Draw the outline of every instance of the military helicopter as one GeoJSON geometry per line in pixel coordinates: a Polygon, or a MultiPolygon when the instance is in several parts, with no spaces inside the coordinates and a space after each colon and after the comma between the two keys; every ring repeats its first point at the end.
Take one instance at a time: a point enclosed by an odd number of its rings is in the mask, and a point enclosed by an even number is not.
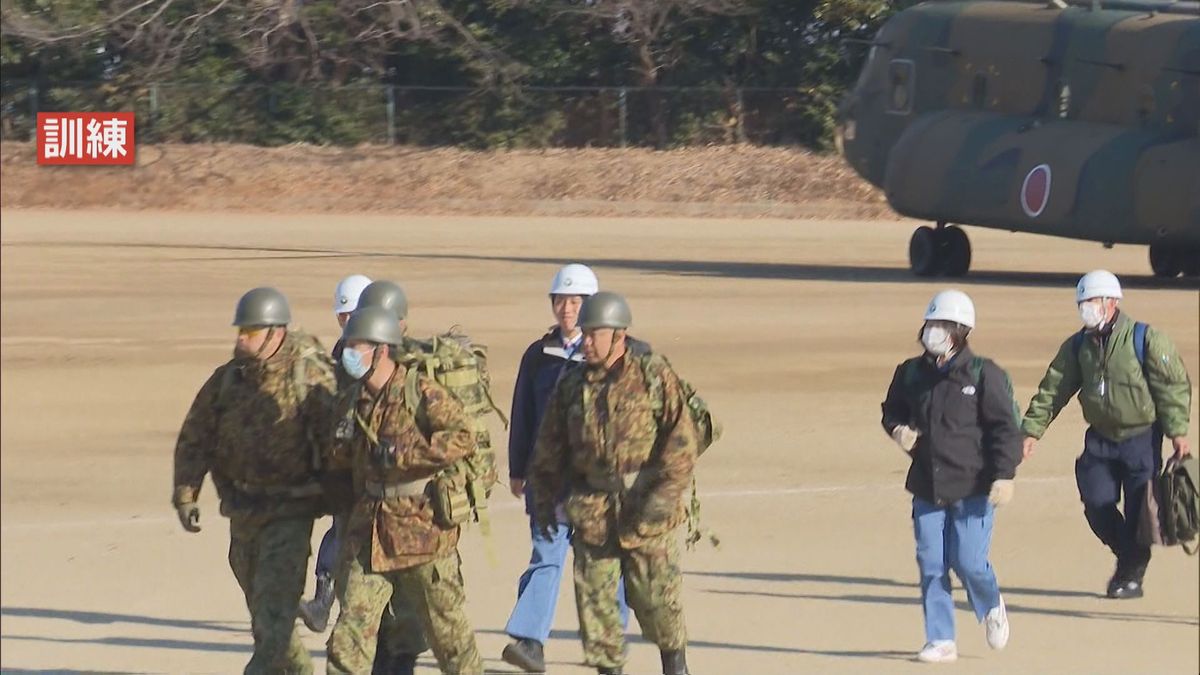
{"type": "Polygon", "coordinates": [[[890,204],[899,214],[937,223],[916,229],[909,243],[909,265],[917,276],[966,275],[971,263],[971,245],[960,224],[1118,244],[1149,245],[1150,266],[1157,276],[1200,275],[1200,2],[1158,0],[931,0],[903,9],[888,20],[873,39],[861,75],[839,109],[838,146],[848,163],[865,179],[884,190],[890,204]]]}

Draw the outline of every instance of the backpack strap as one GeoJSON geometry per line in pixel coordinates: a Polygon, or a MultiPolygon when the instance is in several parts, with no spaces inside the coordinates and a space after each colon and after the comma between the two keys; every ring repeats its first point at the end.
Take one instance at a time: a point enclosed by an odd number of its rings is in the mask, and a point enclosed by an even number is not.
{"type": "Polygon", "coordinates": [[[1147,346],[1147,335],[1149,326],[1141,322],[1135,322],[1133,330],[1133,337],[1135,353],[1140,366],[1145,369],[1147,346]]]}
{"type": "Polygon", "coordinates": [[[981,383],[985,359],[979,356],[973,356],[969,366],[969,370],[973,384],[978,387],[981,383]]]}

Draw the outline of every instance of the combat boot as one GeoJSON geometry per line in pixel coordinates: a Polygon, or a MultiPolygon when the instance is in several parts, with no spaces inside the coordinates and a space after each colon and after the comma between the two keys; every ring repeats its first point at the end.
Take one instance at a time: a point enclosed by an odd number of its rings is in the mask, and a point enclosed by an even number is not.
{"type": "Polygon", "coordinates": [[[674,651],[661,651],[661,658],[664,675],[688,675],[684,649],[674,651]]]}
{"type": "Polygon", "coordinates": [[[299,606],[299,614],[307,628],[313,632],[320,633],[324,632],[328,626],[329,617],[334,597],[332,576],[328,574],[320,574],[317,578],[316,589],[312,600],[301,602],[299,606]]]}
{"type": "Polygon", "coordinates": [[[502,657],[503,661],[519,668],[524,672],[537,673],[542,673],[546,672],[544,657],[544,649],[542,643],[532,639],[521,638],[503,648],[502,657]]]}

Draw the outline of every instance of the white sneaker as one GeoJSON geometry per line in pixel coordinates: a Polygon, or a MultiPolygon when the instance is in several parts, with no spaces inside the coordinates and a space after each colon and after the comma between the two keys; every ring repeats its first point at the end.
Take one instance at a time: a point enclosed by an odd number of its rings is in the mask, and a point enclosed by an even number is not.
{"type": "Polygon", "coordinates": [[[1010,629],[1005,604],[1001,596],[999,605],[988,612],[984,619],[987,644],[994,650],[1004,649],[1009,639],[1010,629]]]}
{"type": "Polygon", "coordinates": [[[956,642],[949,640],[939,640],[928,643],[917,655],[917,660],[926,663],[947,663],[956,661],[958,655],[957,651],[956,642]]]}

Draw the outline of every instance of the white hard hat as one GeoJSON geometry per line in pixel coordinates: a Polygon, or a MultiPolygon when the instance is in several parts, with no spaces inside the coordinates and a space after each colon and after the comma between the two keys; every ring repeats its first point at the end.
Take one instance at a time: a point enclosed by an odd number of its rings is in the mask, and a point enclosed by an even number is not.
{"type": "Polygon", "coordinates": [[[961,291],[951,289],[938,292],[931,301],[924,316],[925,321],[938,320],[954,322],[974,329],[976,316],[973,303],[969,296],[961,291]]]}
{"type": "Polygon", "coordinates": [[[1076,288],[1076,304],[1095,298],[1114,298],[1119,299],[1123,297],[1119,279],[1112,273],[1105,270],[1095,270],[1084,275],[1079,281],[1076,288]]]}
{"type": "Polygon", "coordinates": [[[357,307],[361,293],[373,280],[361,274],[356,274],[344,278],[337,286],[335,291],[333,307],[335,313],[339,314],[353,312],[357,307]]]}
{"type": "Polygon", "coordinates": [[[556,274],[551,285],[550,294],[591,296],[598,292],[599,288],[597,277],[591,269],[585,265],[573,263],[562,267],[556,274]]]}

